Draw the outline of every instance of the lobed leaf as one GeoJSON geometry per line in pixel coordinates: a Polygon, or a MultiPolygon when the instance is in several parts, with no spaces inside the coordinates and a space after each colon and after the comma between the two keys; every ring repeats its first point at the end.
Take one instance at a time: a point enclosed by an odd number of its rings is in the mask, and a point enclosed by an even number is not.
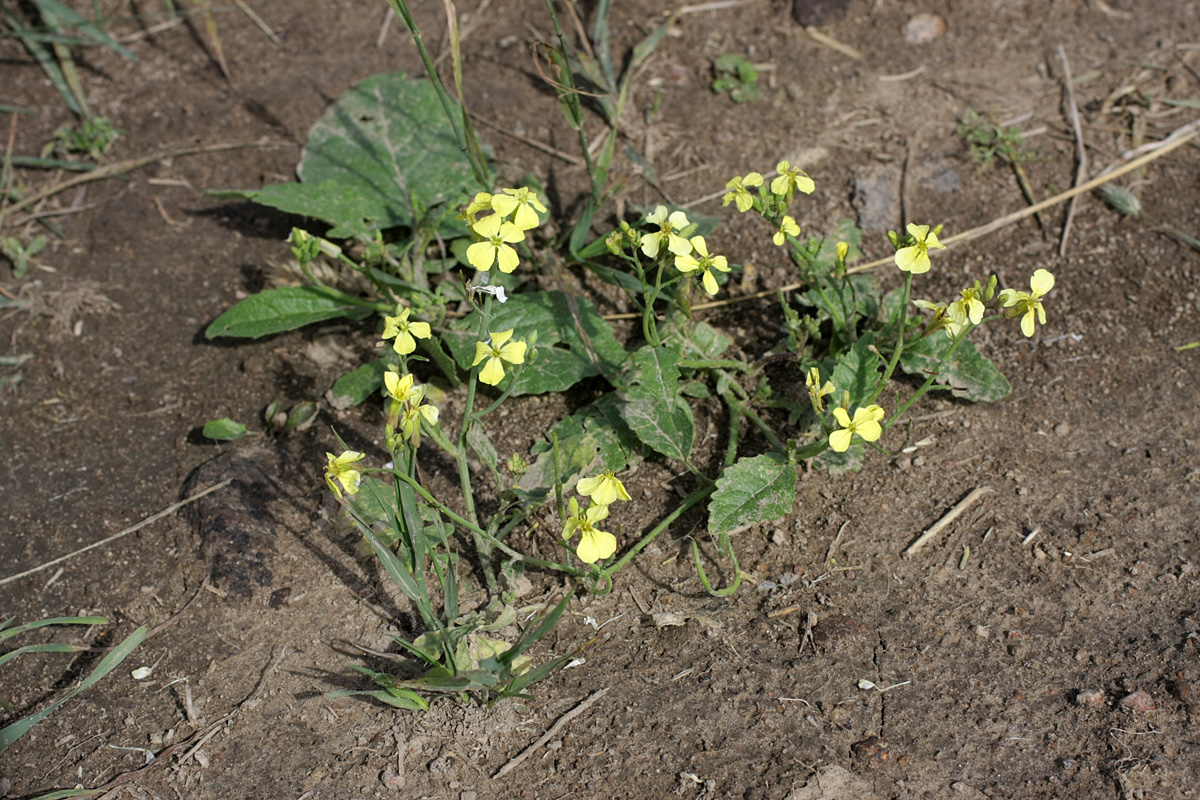
{"type": "Polygon", "coordinates": [[[749,524],[780,519],[792,511],[795,495],[796,472],[794,466],[779,454],[769,453],[750,458],[743,458],[727,469],[717,481],[717,487],[709,506],[709,532],[715,534],[728,533],[749,524]]]}

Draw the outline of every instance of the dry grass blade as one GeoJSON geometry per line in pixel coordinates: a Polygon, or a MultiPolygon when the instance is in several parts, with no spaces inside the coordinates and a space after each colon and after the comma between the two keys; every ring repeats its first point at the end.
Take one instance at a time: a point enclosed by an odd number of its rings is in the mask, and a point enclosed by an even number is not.
{"type": "MultiPolygon", "coordinates": [[[[1123,175],[1141,168],[1195,139],[1200,133],[1200,119],[1178,129],[1163,141],[1144,146],[1124,155],[1131,159],[1118,166],[1114,166],[1087,182],[1037,203],[991,221],[986,224],[940,240],[948,246],[972,240],[999,230],[1048,208],[1095,189],[1123,175]],[[1152,146],[1150,152],[1144,151],[1152,146]],[[1145,154],[1136,157],[1139,152],[1145,154]]],[[[779,291],[790,292],[803,288],[806,284],[794,283],[788,285],[730,299],[696,304],[691,307],[693,311],[710,309],[774,295],[779,291]]],[[[893,263],[893,257],[889,256],[846,269],[848,273],[858,273],[893,263]]],[[[632,318],[641,315],[606,315],[605,319],[632,318]]]]}
{"type": "Polygon", "coordinates": [[[200,4],[204,16],[205,30],[212,44],[215,59],[226,79],[231,81],[231,74],[226,61],[221,43],[215,18],[211,12],[208,0],[200,0],[200,4]]]}
{"type": "Polygon", "coordinates": [[[0,209],[0,227],[4,224],[9,215],[68,189],[97,180],[105,179],[124,174],[164,159],[204,153],[219,152],[252,147],[271,147],[279,145],[269,142],[238,142],[212,145],[183,147],[133,159],[117,162],[54,184],[46,188],[36,192],[7,208],[0,209]]]}

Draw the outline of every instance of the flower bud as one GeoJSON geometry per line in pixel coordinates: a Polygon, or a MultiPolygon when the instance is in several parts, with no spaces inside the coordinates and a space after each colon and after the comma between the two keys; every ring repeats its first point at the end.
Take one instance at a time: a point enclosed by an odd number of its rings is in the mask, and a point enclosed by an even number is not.
{"type": "Polygon", "coordinates": [[[306,265],[316,258],[321,249],[319,241],[306,231],[294,227],[286,242],[293,245],[292,250],[296,258],[302,265],[306,265]]]}
{"type": "Polygon", "coordinates": [[[998,282],[998,276],[994,274],[990,276],[984,295],[984,300],[989,301],[994,297],[998,282]]]}
{"type": "Polygon", "coordinates": [[[844,262],[847,256],[849,249],[849,244],[844,241],[839,241],[836,245],[837,258],[839,262],[844,262]]]}
{"type": "Polygon", "coordinates": [[[897,233],[893,230],[889,230],[887,233],[887,237],[893,248],[898,250],[900,246],[900,239],[897,233]]]}
{"type": "Polygon", "coordinates": [[[605,240],[606,247],[611,254],[618,255],[622,252],[622,246],[624,239],[624,235],[619,231],[614,231],[607,236],[605,240]]]}

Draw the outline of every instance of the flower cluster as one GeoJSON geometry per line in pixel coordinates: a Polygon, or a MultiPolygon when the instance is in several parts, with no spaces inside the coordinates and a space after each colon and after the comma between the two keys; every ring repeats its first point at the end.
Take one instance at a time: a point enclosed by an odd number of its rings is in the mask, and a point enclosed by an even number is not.
{"type": "Polygon", "coordinates": [[[577,500],[571,497],[569,504],[569,514],[563,525],[563,538],[569,542],[577,532],[581,535],[575,554],[585,563],[590,564],[612,557],[616,550],[617,543],[614,535],[596,528],[596,524],[608,517],[610,504],[618,500],[632,500],[622,483],[610,469],[600,475],[580,480],[576,487],[577,494],[590,498],[590,504],[585,508],[581,508],[577,500]]]}
{"type": "Polygon", "coordinates": [[[503,189],[499,194],[478,192],[460,216],[479,240],[467,248],[467,261],[479,271],[488,271],[494,264],[504,273],[513,273],[520,259],[513,245],[525,242],[525,232],[540,225],[539,213],[547,213],[546,208],[533,190],[523,187],[503,189]],[[484,211],[492,211],[487,216],[479,217],[484,211]]]}
{"type": "Polygon", "coordinates": [[[407,373],[402,375],[393,369],[384,374],[385,395],[390,399],[386,427],[386,431],[389,449],[393,449],[402,442],[407,442],[416,448],[419,444],[421,420],[425,420],[430,425],[437,424],[439,417],[438,407],[425,403],[426,387],[415,384],[413,376],[407,373]],[[398,430],[400,435],[399,439],[395,436],[398,430]]]}

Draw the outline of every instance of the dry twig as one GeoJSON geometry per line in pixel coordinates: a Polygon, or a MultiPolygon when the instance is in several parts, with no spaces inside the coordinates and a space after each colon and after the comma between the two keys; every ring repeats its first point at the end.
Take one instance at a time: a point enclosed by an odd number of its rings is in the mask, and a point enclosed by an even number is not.
{"type": "MultiPolygon", "coordinates": [[[[1072,72],[1063,46],[1058,44],[1058,54],[1063,66],[1064,73],[1063,77],[1066,93],[1066,102],[1069,108],[1077,149],[1077,168],[1074,185],[1077,187],[1085,179],[1087,172],[1087,156],[1073,86],[1072,72]]],[[[1072,197],[1069,202],[1060,240],[1059,251],[1060,258],[1065,256],[1075,209],[1077,197],[1072,197]]]]}
{"type": "Polygon", "coordinates": [[[916,539],[902,554],[906,557],[910,557],[937,535],[983,495],[992,491],[989,487],[983,486],[974,489],[953,507],[942,517],[916,539]]]}
{"type": "Polygon", "coordinates": [[[565,714],[540,738],[503,766],[493,775],[493,779],[499,779],[513,770],[538,749],[553,739],[566,724],[586,710],[606,694],[612,687],[605,687],[593,693],[574,708],[565,714]]]}
{"type": "Polygon", "coordinates": [[[195,494],[182,501],[175,503],[152,515],[132,526],[99,541],[20,573],[0,579],[0,586],[39,572],[83,553],[102,546],[137,531],[187,505],[230,484],[233,479],[228,479],[195,494]]]}

